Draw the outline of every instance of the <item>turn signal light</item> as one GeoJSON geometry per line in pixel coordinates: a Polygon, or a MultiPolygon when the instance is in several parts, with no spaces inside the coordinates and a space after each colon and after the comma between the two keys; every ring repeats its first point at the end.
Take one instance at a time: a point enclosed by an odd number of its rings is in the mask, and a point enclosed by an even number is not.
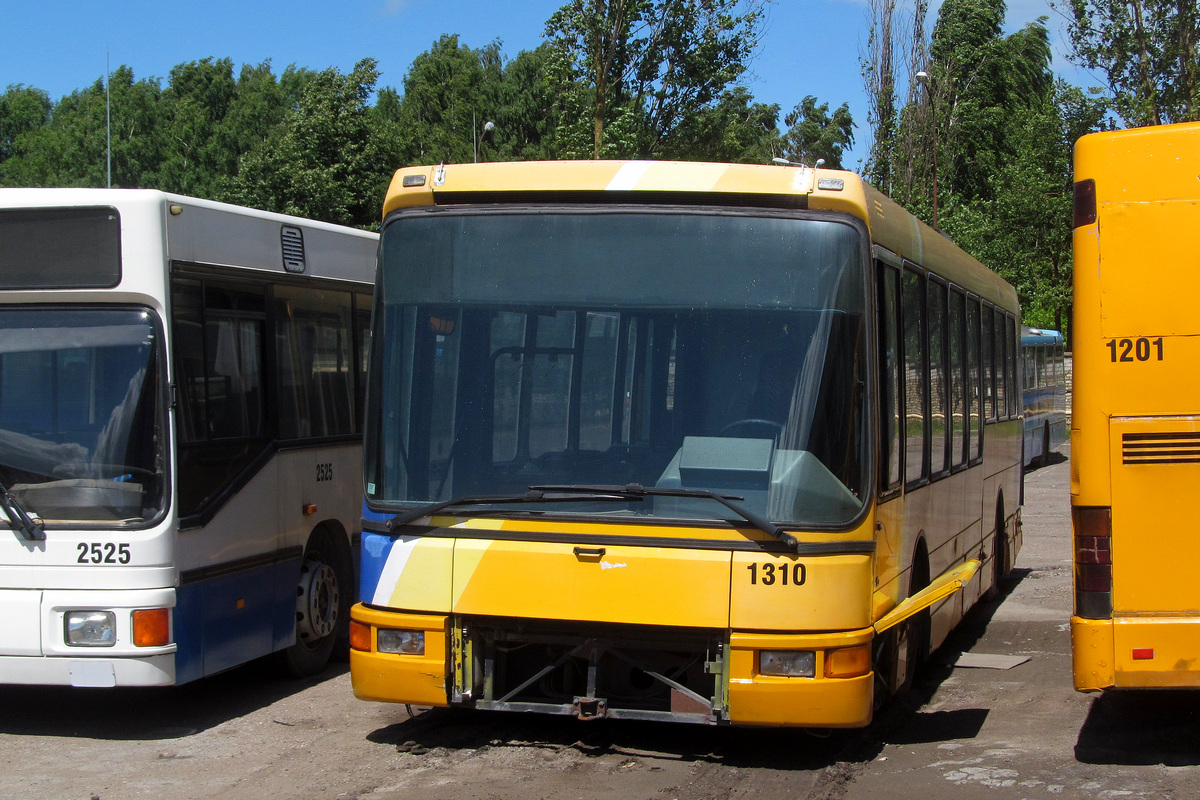
{"type": "Polygon", "coordinates": [[[167,608],[135,610],[132,614],[133,642],[135,646],[146,647],[164,646],[170,643],[170,614],[167,608]]]}
{"type": "Polygon", "coordinates": [[[871,669],[870,649],[868,645],[862,645],[832,650],[827,651],[825,657],[825,676],[831,678],[844,678],[857,677],[869,673],[871,669]]]}
{"type": "Polygon", "coordinates": [[[366,652],[370,652],[371,648],[371,627],[365,624],[352,619],[349,624],[349,640],[350,648],[356,650],[366,652]]]}

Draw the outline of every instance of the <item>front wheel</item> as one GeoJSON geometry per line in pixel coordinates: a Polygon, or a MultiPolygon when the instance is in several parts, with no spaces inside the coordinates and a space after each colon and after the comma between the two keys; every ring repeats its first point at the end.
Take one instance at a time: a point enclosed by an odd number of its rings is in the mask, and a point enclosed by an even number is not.
{"type": "Polygon", "coordinates": [[[296,607],[296,639],[294,644],[279,653],[280,662],[285,672],[295,677],[307,677],[322,671],[329,661],[342,629],[348,625],[352,586],[352,579],[349,560],[344,548],[338,548],[335,539],[328,531],[321,529],[312,534],[302,562],[297,586],[296,607]]]}

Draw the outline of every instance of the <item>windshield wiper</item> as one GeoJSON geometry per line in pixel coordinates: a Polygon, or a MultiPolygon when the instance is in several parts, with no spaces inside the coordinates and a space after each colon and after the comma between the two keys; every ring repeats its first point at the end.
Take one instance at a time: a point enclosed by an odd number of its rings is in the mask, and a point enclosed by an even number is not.
{"type": "Polygon", "coordinates": [[[522,494],[460,497],[406,510],[389,519],[385,524],[388,530],[394,530],[398,527],[412,523],[421,518],[432,516],[443,510],[456,507],[551,502],[577,502],[583,500],[604,500],[619,501],[640,500],[641,497],[633,496],[619,487],[613,487],[613,491],[604,491],[595,487],[530,487],[529,492],[522,494]]]}
{"type": "Polygon", "coordinates": [[[40,541],[45,539],[44,525],[42,520],[31,517],[11,494],[3,483],[0,483],[0,506],[8,517],[12,529],[20,531],[24,538],[30,541],[40,541]]]}
{"type": "Polygon", "coordinates": [[[629,500],[639,500],[648,496],[657,496],[687,498],[704,498],[714,500],[732,511],[754,527],[781,541],[791,550],[799,552],[799,540],[794,536],[765,518],[747,509],[735,502],[744,500],[742,496],[726,495],[707,490],[655,487],[645,487],[639,484],[629,484],[624,486],[590,485],[551,485],[530,487],[531,492],[566,492],[585,493],[589,496],[604,497],[617,497],[629,500]]]}

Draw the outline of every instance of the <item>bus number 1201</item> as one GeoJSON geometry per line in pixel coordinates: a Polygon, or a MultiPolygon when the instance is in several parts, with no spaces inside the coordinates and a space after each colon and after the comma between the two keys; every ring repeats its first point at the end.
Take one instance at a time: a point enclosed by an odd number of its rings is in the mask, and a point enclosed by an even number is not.
{"type": "Polygon", "coordinates": [[[750,572],[750,584],[755,585],[761,582],[764,585],[774,585],[777,581],[782,585],[793,585],[798,586],[804,584],[806,579],[806,570],[803,563],[786,564],[777,564],[769,562],[762,564],[752,563],[746,566],[750,572]]]}
{"type": "Polygon", "coordinates": [[[1159,337],[1152,340],[1147,338],[1111,340],[1107,343],[1110,353],[1110,360],[1114,363],[1120,362],[1149,361],[1153,356],[1155,361],[1164,361],[1164,351],[1163,338],[1159,337]]]}

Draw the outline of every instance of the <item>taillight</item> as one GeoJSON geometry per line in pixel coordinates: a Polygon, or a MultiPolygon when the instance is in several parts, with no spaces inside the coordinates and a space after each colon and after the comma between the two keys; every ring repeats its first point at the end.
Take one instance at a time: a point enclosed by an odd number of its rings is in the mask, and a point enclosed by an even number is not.
{"type": "Polygon", "coordinates": [[[1075,591],[1075,609],[1078,616],[1091,619],[1109,619],[1112,614],[1112,580],[1111,509],[1107,507],[1072,507],[1072,518],[1074,535],[1075,591]]]}
{"type": "Polygon", "coordinates": [[[1097,219],[1096,187],[1093,178],[1074,183],[1073,204],[1073,218],[1074,228],[1094,224],[1097,219]]]}

